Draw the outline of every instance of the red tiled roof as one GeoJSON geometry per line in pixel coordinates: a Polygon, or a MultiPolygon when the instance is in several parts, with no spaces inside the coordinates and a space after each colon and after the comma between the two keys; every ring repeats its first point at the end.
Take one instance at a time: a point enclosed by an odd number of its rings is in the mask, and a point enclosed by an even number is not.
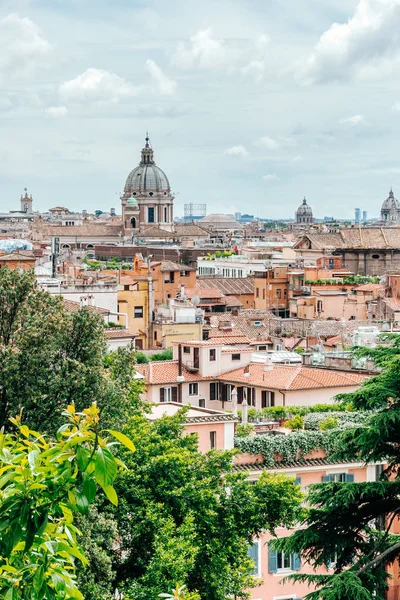
{"type": "MultiPolygon", "coordinates": [[[[173,360],[171,361],[149,362],[150,363],[136,365],[136,369],[138,373],[144,376],[146,380],[146,384],[154,384],[156,385],[177,383],[178,371],[178,360],[173,360]]],[[[197,381],[210,379],[210,377],[203,377],[196,373],[192,373],[183,366],[182,373],[186,381],[197,381]]],[[[213,376],[211,379],[215,379],[213,376]]]]}
{"type": "Polygon", "coordinates": [[[239,368],[219,376],[218,379],[231,382],[240,383],[271,389],[289,390],[316,389],[353,386],[357,386],[367,379],[367,375],[356,373],[347,372],[330,369],[314,368],[301,365],[275,365],[270,371],[264,371],[264,363],[250,363],[248,368],[249,374],[245,374],[245,368],[239,368]]]}
{"type": "Polygon", "coordinates": [[[138,335],[129,333],[127,330],[120,328],[110,328],[105,330],[104,332],[107,339],[120,339],[129,338],[133,340],[138,335]]]}
{"type": "Polygon", "coordinates": [[[384,290],[384,285],[377,283],[366,283],[368,284],[361,285],[355,288],[355,291],[360,291],[371,292],[377,290],[384,290]]]}
{"type": "MultiPolygon", "coordinates": [[[[77,302],[67,299],[63,298],[64,305],[67,310],[72,311],[76,311],[83,307],[77,302]]],[[[107,315],[111,314],[110,313],[110,311],[106,309],[90,305],[86,306],[90,311],[100,314],[107,315]]]]}
{"type": "Polygon", "coordinates": [[[225,346],[237,344],[247,344],[249,339],[244,336],[233,336],[225,335],[217,339],[213,339],[194,341],[190,340],[185,342],[179,341],[173,341],[172,343],[176,345],[181,344],[187,346],[225,346]]]}
{"type": "Polygon", "coordinates": [[[395,312],[396,312],[400,311],[400,299],[396,298],[386,298],[382,300],[389,308],[395,312]]]}
{"type": "Polygon", "coordinates": [[[190,298],[197,296],[201,299],[221,299],[224,297],[221,291],[216,288],[204,288],[194,287],[196,288],[187,289],[186,292],[187,296],[190,298]]]}

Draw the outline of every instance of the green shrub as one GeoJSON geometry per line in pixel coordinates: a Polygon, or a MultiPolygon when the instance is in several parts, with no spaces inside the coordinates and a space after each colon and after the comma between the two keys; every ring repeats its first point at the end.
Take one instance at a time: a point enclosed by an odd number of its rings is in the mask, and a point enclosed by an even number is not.
{"type": "Polygon", "coordinates": [[[236,437],[245,437],[249,436],[254,432],[255,428],[251,423],[246,423],[244,424],[238,424],[236,430],[236,437]]]}
{"type": "Polygon", "coordinates": [[[337,417],[328,417],[320,423],[320,430],[323,431],[331,429],[334,429],[338,427],[338,421],[337,417]]]}
{"type": "Polygon", "coordinates": [[[149,362],[147,355],[140,351],[136,351],[135,354],[136,363],[139,364],[144,364],[149,362]]]}
{"type": "Polygon", "coordinates": [[[269,417],[273,420],[281,420],[287,418],[288,414],[288,411],[286,407],[282,406],[276,406],[272,407],[264,408],[262,411],[263,416],[269,417]]]}
{"type": "Polygon", "coordinates": [[[304,428],[304,419],[299,415],[297,415],[290,420],[286,422],[286,427],[293,430],[299,430],[304,428]]]}
{"type": "Polygon", "coordinates": [[[166,350],[153,354],[149,357],[151,362],[156,362],[160,361],[171,360],[173,357],[173,353],[172,349],[166,349],[166,350]]]}

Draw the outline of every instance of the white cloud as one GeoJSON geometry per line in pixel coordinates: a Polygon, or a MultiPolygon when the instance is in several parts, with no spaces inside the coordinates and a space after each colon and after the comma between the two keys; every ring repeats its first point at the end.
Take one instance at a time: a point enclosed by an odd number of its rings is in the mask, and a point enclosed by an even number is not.
{"type": "Polygon", "coordinates": [[[230,156],[239,156],[244,157],[248,155],[248,151],[246,149],[243,145],[236,145],[238,146],[233,146],[225,150],[224,154],[230,156]]]}
{"type": "Polygon", "coordinates": [[[265,64],[263,60],[256,59],[249,62],[246,66],[242,68],[242,72],[244,75],[248,75],[252,77],[256,83],[261,82],[263,78],[265,69],[265,64]]]}
{"type": "Polygon", "coordinates": [[[400,102],[396,102],[392,107],[392,111],[399,112],[400,110],[400,102]]]}
{"type": "Polygon", "coordinates": [[[189,44],[180,43],[177,48],[172,58],[173,65],[183,69],[191,69],[195,68],[202,69],[218,69],[225,65],[227,58],[227,50],[224,41],[213,37],[211,27],[205,30],[198,31],[195,35],[191,37],[189,44]]]}
{"type": "Polygon", "coordinates": [[[256,143],[257,146],[270,150],[276,150],[280,148],[287,147],[291,147],[296,145],[295,139],[290,137],[280,136],[277,138],[272,138],[268,136],[264,136],[259,139],[256,143]]]}
{"type": "Polygon", "coordinates": [[[344,124],[348,124],[354,126],[362,125],[366,125],[368,124],[364,116],[359,114],[340,119],[339,123],[344,124]]]}
{"type": "Polygon", "coordinates": [[[256,38],[255,45],[258,50],[264,50],[267,45],[269,44],[270,40],[269,36],[265,34],[261,34],[257,39],[256,38]]]}
{"type": "Polygon", "coordinates": [[[61,97],[66,101],[81,103],[91,102],[96,103],[117,103],[135,96],[138,94],[139,89],[129,82],[114,73],[101,69],[89,68],[75,78],[61,84],[59,89],[61,97]]]}
{"type": "Polygon", "coordinates": [[[163,95],[174,95],[176,87],[176,82],[170,79],[165,75],[157,64],[152,60],[148,59],[145,65],[147,70],[150,74],[157,87],[158,92],[163,95]]]}
{"type": "Polygon", "coordinates": [[[276,150],[279,146],[278,142],[274,139],[270,137],[266,136],[264,136],[258,140],[257,145],[264,148],[271,150],[276,150]]]}
{"type": "Polygon", "coordinates": [[[55,106],[47,108],[45,112],[50,116],[56,118],[63,117],[67,115],[68,111],[67,107],[63,106],[55,106]]]}
{"type": "Polygon", "coordinates": [[[268,174],[266,175],[265,175],[261,178],[265,181],[275,181],[279,180],[279,177],[275,174],[268,174]]]}
{"type": "Polygon", "coordinates": [[[301,162],[305,159],[302,156],[298,155],[294,157],[293,160],[295,162],[301,162]]]}
{"type": "Polygon", "coordinates": [[[30,75],[40,66],[44,64],[48,58],[51,48],[50,44],[41,34],[39,29],[35,23],[27,18],[21,18],[16,14],[10,14],[0,20],[0,74],[6,77],[14,78],[20,76],[30,75]]]}
{"type": "MultiPolygon", "coordinates": [[[[353,76],[370,76],[374,69],[381,61],[385,62],[398,59],[399,53],[400,0],[359,0],[353,16],[345,23],[340,24],[335,23],[326,31],[322,35],[311,54],[304,60],[297,65],[297,76],[306,83],[318,83],[349,78],[353,76]]],[[[375,68],[378,74],[380,68],[375,68]]]]}
{"type": "Polygon", "coordinates": [[[260,83],[263,79],[266,66],[265,63],[265,50],[269,43],[270,39],[267,35],[263,34],[258,37],[255,41],[252,48],[251,53],[252,58],[241,70],[242,74],[246,76],[250,76],[256,83],[260,83]]]}

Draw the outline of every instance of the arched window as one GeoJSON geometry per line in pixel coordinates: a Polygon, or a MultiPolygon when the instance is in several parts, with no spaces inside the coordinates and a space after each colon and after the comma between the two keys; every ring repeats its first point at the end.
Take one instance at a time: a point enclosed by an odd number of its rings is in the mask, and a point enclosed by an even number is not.
{"type": "Polygon", "coordinates": [[[137,218],[133,217],[130,219],[131,227],[135,229],[136,227],[136,219],[137,218]]]}
{"type": "Polygon", "coordinates": [[[168,222],[168,209],[166,205],[164,208],[164,221],[165,223],[168,222]]]}

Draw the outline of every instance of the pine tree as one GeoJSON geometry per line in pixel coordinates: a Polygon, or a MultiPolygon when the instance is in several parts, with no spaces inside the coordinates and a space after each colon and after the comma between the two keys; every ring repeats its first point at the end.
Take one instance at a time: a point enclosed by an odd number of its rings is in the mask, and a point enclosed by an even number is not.
{"type": "Polygon", "coordinates": [[[310,507],[302,528],[297,530],[289,537],[274,542],[275,547],[288,552],[297,552],[315,568],[323,567],[321,574],[293,574],[292,579],[308,582],[313,590],[305,598],[309,600],[342,600],[347,597],[356,600],[383,600],[388,583],[387,567],[400,557],[400,536],[392,533],[394,526],[399,523],[400,503],[400,336],[387,333],[378,349],[356,349],[357,356],[372,358],[382,372],[370,378],[355,392],[341,395],[337,398],[351,403],[356,410],[375,410],[369,420],[361,426],[344,430],[340,435],[339,450],[335,457],[338,461],[355,460],[368,464],[385,465],[385,469],[376,467],[376,481],[348,483],[333,482],[311,485],[307,500],[310,507]]]}

